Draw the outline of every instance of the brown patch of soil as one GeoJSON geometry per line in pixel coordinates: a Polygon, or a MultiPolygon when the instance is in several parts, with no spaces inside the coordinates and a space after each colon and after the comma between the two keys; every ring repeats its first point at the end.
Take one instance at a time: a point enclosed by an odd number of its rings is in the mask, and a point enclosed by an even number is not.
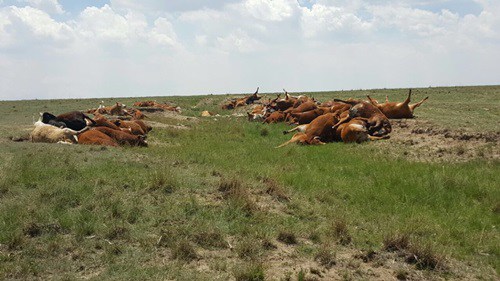
{"type": "Polygon", "coordinates": [[[463,162],[475,159],[500,160],[500,150],[499,146],[500,136],[500,132],[468,132],[464,130],[441,128],[428,121],[413,119],[404,119],[402,120],[390,120],[393,128],[390,140],[377,142],[375,144],[386,149],[385,151],[394,155],[402,155],[413,160],[420,161],[444,161],[463,162]],[[397,149],[393,149],[395,145],[397,149]]]}
{"type": "Polygon", "coordinates": [[[148,121],[148,124],[154,128],[167,128],[185,130],[189,130],[190,128],[190,127],[183,125],[172,125],[159,122],[153,121],[148,121]]]}

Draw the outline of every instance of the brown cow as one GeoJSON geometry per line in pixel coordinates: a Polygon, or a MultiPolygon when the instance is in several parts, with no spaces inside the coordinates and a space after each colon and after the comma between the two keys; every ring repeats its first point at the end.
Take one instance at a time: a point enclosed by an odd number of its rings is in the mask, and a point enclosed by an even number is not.
{"type": "Polygon", "coordinates": [[[367,96],[369,100],[373,105],[378,107],[384,114],[388,118],[393,119],[414,118],[414,109],[418,107],[428,99],[428,97],[426,97],[420,102],[414,104],[410,104],[412,90],[410,89],[407,99],[403,102],[397,103],[399,102],[389,102],[386,95],[386,102],[380,105],[376,100],[372,99],[369,95],[367,96]]]}
{"type": "Polygon", "coordinates": [[[327,142],[333,141],[335,136],[335,132],[333,126],[337,123],[339,119],[338,114],[334,113],[328,113],[315,118],[311,123],[307,125],[299,126],[304,132],[299,132],[294,135],[291,140],[288,141],[277,147],[282,147],[292,143],[313,144],[323,144],[327,142]]]}
{"type": "Polygon", "coordinates": [[[130,132],[135,135],[145,135],[145,133],[141,126],[137,123],[133,121],[118,120],[114,120],[113,123],[117,126],[121,128],[128,129],[130,129],[130,132]]]}
{"type": "Polygon", "coordinates": [[[134,122],[138,124],[142,129],[145,133],[151,132],[152,128],[151,126],[146,124],[144,121],[140,120],[132,120],[132,122],[134,122]]]}
{"type": "Polygon", "coordinates": [[[95,113],[93,119],[95,122],[96,127],[102,126],[104,127],[108,127],[115,130],[120,130],[120,128],[106,118],[102,115],[98,113],[95,113]]]}
{"type": "Polygon", "coordinates": [[[282,111],[276,111],[272,113],[262,122],[265,123],[269,123],[267,124],[274,123],[282,122],[285,120],[286,116],[282,111]]]}
{"type": "Polygon", "coordinates": [[[102,106],[100,106],[97,110],[98,113],[103,114],[113,115],[120,116],[126,115],[126,113],[124,109],[126,106],[118,102],[116,102],[115,105],[106,107],[102,106]]]}
{"type": "Polygon", "coordinates": [[[360,117],[368,119],[368,130],[370,135],[375,136],[381,136],[389,134],[392,130],[392,128],[388,118],[375,106],[370,103],[362,101],[363,102],[359,102],[355,100],[348,100],[344,102],[354,105],[349,109],[348,114],[342,114],[342,117],[336,125],[335,123],[335,129],[342,124],[347,122],[356,117],[360,117]]]}
{"type": "Polygon", "coordinates": [[[140,135],[134,135],[124,132],[116,130],[111,129],[106,127],[97,127],[92,130],[96,130],[101,132],[107,135],[112,138],[120,144],[128,144],[132,146],[144,146],[144,147],[148,146],[144,136],[140,135]]]}
{"type": "Polygon", "coordinates": [[[117,142],[112,138],[98,130],[89,130],[79,135],[78,139],[78,143],[80,144],[91,145],[96,145],[111,146],[116,147],[118,146],[118,142],[117,142]]]}
{"type": "Polygon", "coordinates": [[[305,124],[307,124],[311,122],[319,116],[323,115],[324,113],[328,112],[328,109],[320,108],[316,108],[316,109],[304,112],[298,113],[292,113],[290,114],[291,116],[294,120],[295,121],[290,123],[295,123],[300,125],[305,124]]]}
{"type": "Polygon", "coordinates": [[[364,118],[357,117],[352,119],[348,122],[341,125],[337,127],[336,132],[337,136],[340,136],[341,140],[345,143],[360,143],[365,142],[371,140],[378,140],[390,138],[386,135],[381,137],[372,136],[368,134],[368,128],[367,130],[368,123],[368,119],[364,118]]]}

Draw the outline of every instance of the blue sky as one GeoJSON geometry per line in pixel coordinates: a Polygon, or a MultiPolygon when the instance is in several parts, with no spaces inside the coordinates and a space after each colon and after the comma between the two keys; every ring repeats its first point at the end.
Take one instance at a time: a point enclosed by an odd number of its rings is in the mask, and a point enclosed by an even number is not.
{"type": "Polygon", "coordinates": [[[397,0],[227,0],[174,0],[168,1],[146,0],[4,0],[0,0],[0,99],[13,99],[168,95],[213,94],[248,92],[258,86],[264,91],[278,91],[284,87],[292,91],[302,91],[455,85],[500,84],[496,69],[500,62],[500,1],[490,0],[397,0]]]}

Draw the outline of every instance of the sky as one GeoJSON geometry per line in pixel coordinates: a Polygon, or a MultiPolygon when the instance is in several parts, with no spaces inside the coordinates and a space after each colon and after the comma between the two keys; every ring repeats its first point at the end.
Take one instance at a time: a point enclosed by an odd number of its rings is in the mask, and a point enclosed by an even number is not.
{"type": "Polygon", "coordinates": [[[249,93],[259,86],[262,92],[277,92],[284,88],[291,92],[386,88],[500,84],[500,0],[226,0],[0,0],[0,100],[102,97],[192,95],[236,93],[249,93]]]}

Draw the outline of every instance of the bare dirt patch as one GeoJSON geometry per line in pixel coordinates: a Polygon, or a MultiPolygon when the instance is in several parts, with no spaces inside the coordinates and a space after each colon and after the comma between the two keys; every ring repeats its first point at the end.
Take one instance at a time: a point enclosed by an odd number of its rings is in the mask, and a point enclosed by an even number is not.
{"type": "Polygon", "coordinates": [[[189,130],[190,128],[190,127],[183,125],[172,125],[159,122],[153,121],[148,121],[146,122],[154,128],[163,128],[174,129],[185,130],[189,130]]]}
{"type": "Polygon", "coordinates": [[[500,132],[471,132],[459,129],[440,128],[431,122],[417,119],[406,119],[402,120],[391,120],[393,129],[390,140],[386,141],[377,142],[376,145],[383,147],[391,146],[391,149],[385,150],[391,154],[402,155],[412,160],[421,161],[463,162],[475,159],[500,160],[500,154],[499,144],[500,138],[500,132]],[[392,149],[395,144],[397,149],[392,149]]]}

